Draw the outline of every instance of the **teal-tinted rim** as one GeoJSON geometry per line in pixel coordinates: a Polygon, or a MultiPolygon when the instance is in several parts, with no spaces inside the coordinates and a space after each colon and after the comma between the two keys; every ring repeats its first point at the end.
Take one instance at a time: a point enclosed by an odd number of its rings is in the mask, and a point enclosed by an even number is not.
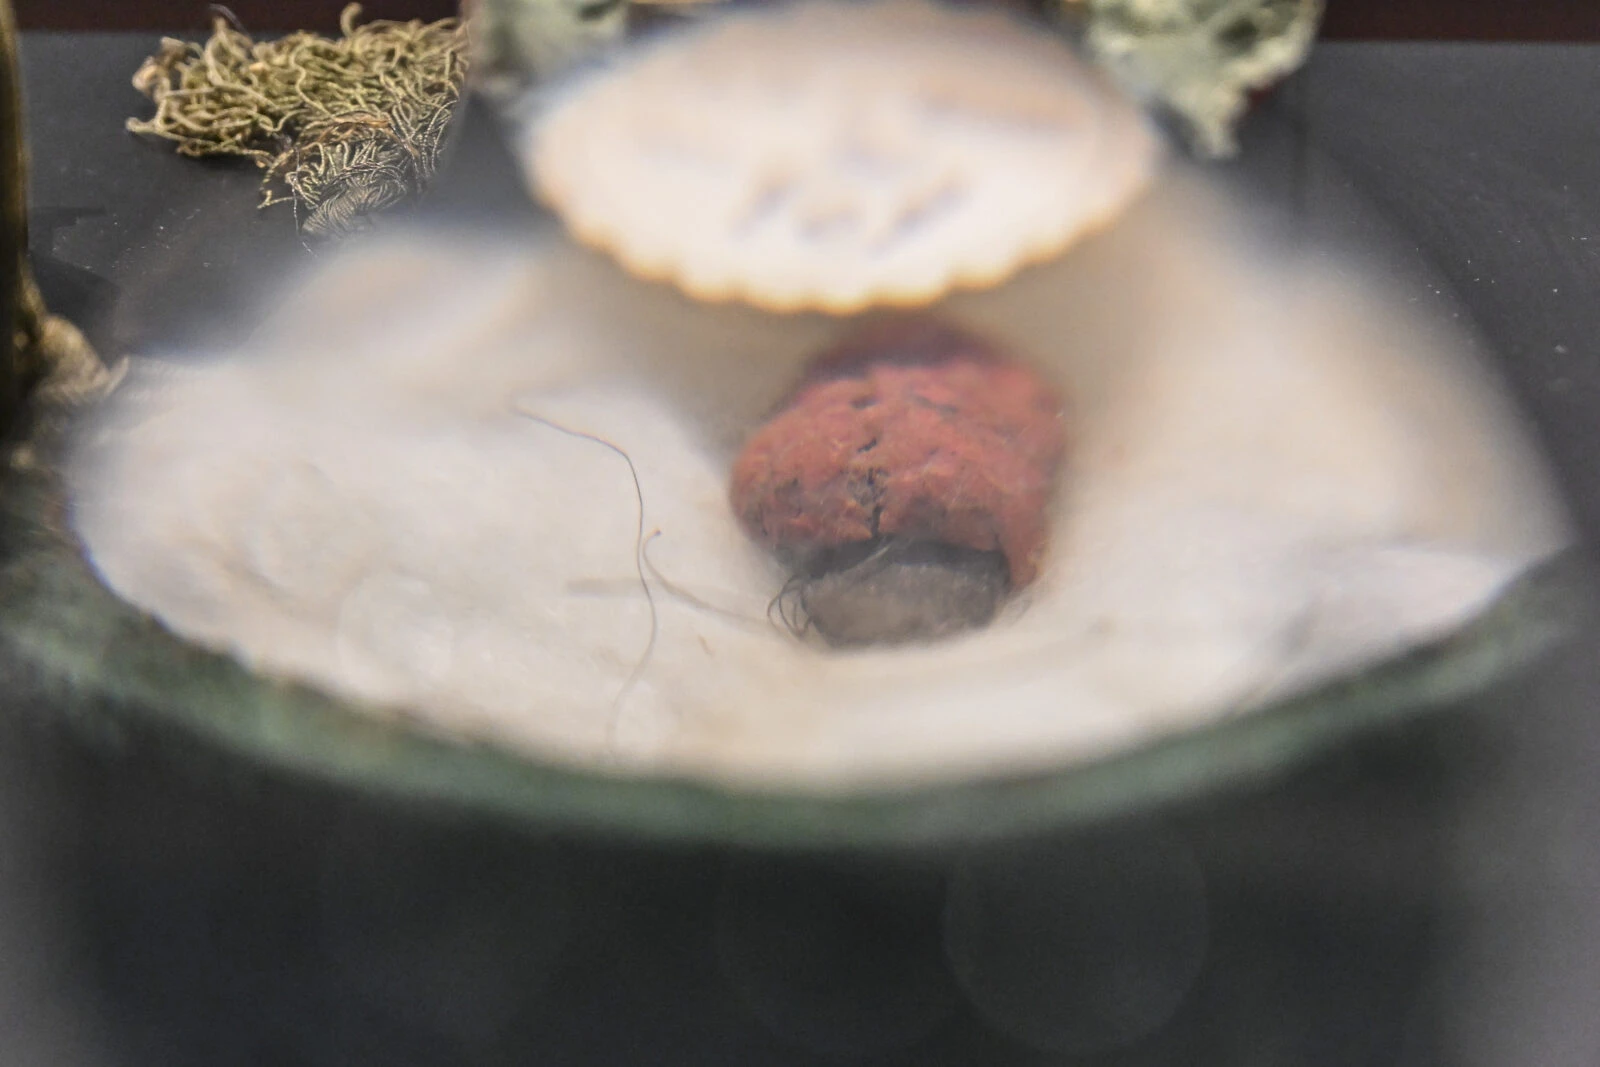
{"type": "Polygon", "coordinates": [[[235,661],[184,643],[101,586],[67,533],[59,483],[46,472],[10,475],[0,487],[0,679],[24,688],[20,703],[68,716],[88,731],[137,720],[268,767],[399,800],[561,829],[691,843],[740,843],[782,848],[928,846],[976,842],[1094,821],[1256,781],[1284,771],[1348,738],[1461,700],[1526,666],[1579,626],[1588,604],[1589,567],[1576,551],[1557,557],[1511,585],[1485,613],[1449,637],[1312,692],[1092,762],[1034,774],[841,796],[747,791],[669,777],[623,777],[543,763],[492,745],[452,743],[405,724],[357,712],[310,688],[255,676],[235,661]]]}

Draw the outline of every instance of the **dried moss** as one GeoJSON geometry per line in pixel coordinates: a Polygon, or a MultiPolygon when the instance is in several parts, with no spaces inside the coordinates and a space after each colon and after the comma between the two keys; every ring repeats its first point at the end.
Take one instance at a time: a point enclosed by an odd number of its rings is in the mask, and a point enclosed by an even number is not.
{"type": "Polygon", "coordinates": [[[301,31],[276,40],[256,41],[221,17],[204,45],[171,39],[134,74],[133,85],[157,104],[153,119],[129,119],[129,130],[174,141],[180,153],[191,157],[243,156],[264,167],[262,207],[292,201],[302,231],[311,238],[337,237],[367,226],[371,214],[413,199],[425,189],[436,169],[451,114],[461,95],[467,68],[467,36],[461,19],[447,19],[432,23],[379,21],[357,26],[360,6],[345,7],[338,39],[301,31]]]}

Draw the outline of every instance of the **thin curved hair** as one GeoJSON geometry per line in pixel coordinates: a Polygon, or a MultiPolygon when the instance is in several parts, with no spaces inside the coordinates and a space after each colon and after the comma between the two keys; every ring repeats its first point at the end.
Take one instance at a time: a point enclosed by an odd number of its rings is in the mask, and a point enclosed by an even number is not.
{"type": "Polygon", "coordinates": [[[648,665],[657,644],[660,626],[658,611],[653,591],[645,573],[645,548],[647,541],[661,534],[659,528],[646,536],[645,527],[646,506],[637,467],[628,452],[615,443],[599,435],[566,426],[528,409],[514,401],[511,407],[514,414],[569,437],[594,443],[620,457],[626,465],[633,485],[636,502],[636,531],[634,549],[634,566],[650,615],[650,635],[640,655],[612,701],[610,717],[607,724],[607,746],[615,751],[621,703],[637,684],[648,665]]]}

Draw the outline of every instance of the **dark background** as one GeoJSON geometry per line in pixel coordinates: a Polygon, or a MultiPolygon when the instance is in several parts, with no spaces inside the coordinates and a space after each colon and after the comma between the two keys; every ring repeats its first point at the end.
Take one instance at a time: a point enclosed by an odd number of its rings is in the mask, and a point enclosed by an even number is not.
{"type": "MultiPolygon", "coordinates": [[[[1334,39],[1600,41],[1600,4],[1592,0],[1328,0],[1324,37],[1334,39]]],[[[22,29],[120,30],[153,29],[174,31],[203,29],[209,22],[208,6],[200,0],[13,0],[22,29]]],[[[250,30],[334,29],[345,0],[233,0],[227,5],[250,30]]],[[[363,13],[370,18],[444,18],[456,12],[457,0],[366,0],[363,13]]]]}

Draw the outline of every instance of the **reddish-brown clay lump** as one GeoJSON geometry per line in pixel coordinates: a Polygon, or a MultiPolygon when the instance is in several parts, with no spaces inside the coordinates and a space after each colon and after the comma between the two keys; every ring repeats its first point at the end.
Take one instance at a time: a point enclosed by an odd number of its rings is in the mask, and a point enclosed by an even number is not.
{"type": "Polygon", "coordinates": [[[929,319],[900,319],[869,324],[814,361],[792,395],[750,438],[734,465],[731,498],[737,515],[751,535],[786,558],[804,560],[831,548],[883,539],[918,540],[1004,555],[1012,590],[1026,585],[1036,577],[1047,543],[1049,505],[1065,443],[1060,396],[1033,372],[972,336],[929,319]]]}

